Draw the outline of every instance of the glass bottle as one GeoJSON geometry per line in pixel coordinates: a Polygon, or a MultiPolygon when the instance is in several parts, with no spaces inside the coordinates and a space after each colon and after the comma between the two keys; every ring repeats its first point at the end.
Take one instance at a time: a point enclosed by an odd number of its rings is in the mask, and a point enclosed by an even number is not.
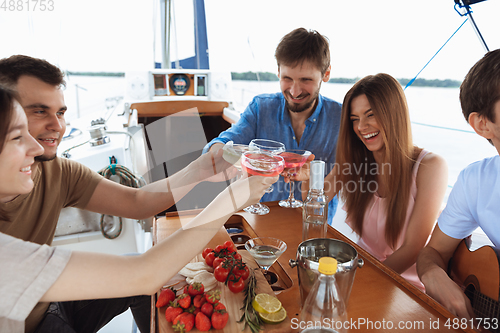
{"type": "Polygon", "coordinates": [[[325,161],[311,161],[310,166],[310,172],[309,191],[306,199],[303,205],[303,226],[302,241],[313,238],[326,238],[327,231],[328,209],[328,198],[324,193],[324,185],[325,161]]]}
{"type": "Polygon", "coordinates": [[[307,297],[302,308],[300,318],[300,327],[303,333],[325,333],[336,332],[340,333],[346,331],[347,319],[345,308],[345,304],[340,294],[338,286],[334,276],[337,269],[337,259],[330,257],[322,257],[319,261],[318,270],[320,274],[317,280],[314,284],[307,297]]]}

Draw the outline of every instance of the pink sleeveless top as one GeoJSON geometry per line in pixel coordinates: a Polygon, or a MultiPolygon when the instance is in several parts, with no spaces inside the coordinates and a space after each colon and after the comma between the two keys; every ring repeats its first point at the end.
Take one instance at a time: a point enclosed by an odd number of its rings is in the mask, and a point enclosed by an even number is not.
{"type": "MultiPolygon", "coordinates": [[[[375,193],[369,203],[364,217],[363,226],[363,237],[358,240],[358,244],[382,262],[394,252],[387,243],[385,237],[385,229],[387,216],[386,211],[386,205],[387,199],[379,197],[377,193],[375,193]]],[[[414,166],[412,174],[412,182],[406,220],[396,246],[396,250],[401,246],[404,240],[408,225],[414,206],[417,192],[416,177],[421,160],[427,155],[428,151],[422,150],[414,166]]],[[[425,291],[423,284],[419,280],[416,270],[416,264],[413,264],[411,267],[401,274],[404,278],[423,291],[425,291]]],[[[352,227],[352,221],[347,218],[346,223],[352,227]]]]}

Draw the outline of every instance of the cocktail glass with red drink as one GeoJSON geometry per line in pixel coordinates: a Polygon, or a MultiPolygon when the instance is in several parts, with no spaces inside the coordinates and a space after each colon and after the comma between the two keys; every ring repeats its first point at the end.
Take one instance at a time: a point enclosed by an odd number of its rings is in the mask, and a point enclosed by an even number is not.
{"type": "MultiPolygon", "coordinates": [[[[241,158],[241,166],[243,170],[250,175],[273,177],[279,175],[283,171],[285,164],[283,157],[262,151],[246,151],[241,158]]],[[[260,203],[258,203],[245,208],[244,210],[251,213],[262,215],[269,213],[269,207],[260,203]]]]}
{"type": "MultiPolygon", "coordinates": [[[[279,155],[284,158],[285,164],[285,170],[284,170],[287,175],[284,177],[289,177],[296,172],[296,170],[304,165],[311,153],[310,151],[299,149],[289,149],[279,155]]],[[[303,202],[294,198],[295,182],[290,180],[289,183],[290,191],[288,199],[282,200],[278,203],[282,207],[289,208],[293,208],[302,207],[303,202]]]]}

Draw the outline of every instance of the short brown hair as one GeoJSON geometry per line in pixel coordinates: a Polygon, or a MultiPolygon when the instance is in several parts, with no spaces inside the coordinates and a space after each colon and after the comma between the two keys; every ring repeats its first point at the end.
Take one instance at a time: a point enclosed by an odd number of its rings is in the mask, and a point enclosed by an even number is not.
{"type": "Polygon", "coordinates": [[[475,112],[493,122],[495,122],[494,105],[500,98],[500,49],[489,52],[470,69],[460,87],[460,99],[463,115],[467,121],[471,113],[475,112]]]}
{"type": "Polygon", "coordinates": [[[31,57],[24,55],[15,55],[0,60],[0,82],[2,82],[15,86],[21,76],[26,75],[35,77],[48,84],[55,86],[65,86],[64,74],[58,67],[51,64],[45,60],[31,57]]]}
{"type": "Polygon", "coordinates": [[[306,60],[312,62],[321,72],[323,76],[330,65],[330,57],[329,42],[327,38],[314,30],[307,30],[304,28],[298,28],[289,33],[282,38],[275,51],[275,56],[278,66],[283,65],[294,67],[301,64],[306,60]]]}

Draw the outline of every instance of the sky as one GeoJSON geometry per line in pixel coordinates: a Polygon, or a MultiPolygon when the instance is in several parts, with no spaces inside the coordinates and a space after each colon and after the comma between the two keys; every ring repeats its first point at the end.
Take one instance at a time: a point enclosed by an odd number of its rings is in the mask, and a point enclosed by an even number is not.
{"type": "MultiPolygon", "coordinates": [[[[465,20],[454,9],[454,0],[411,1],[407,0],[308,0],[205,0],[211,69],[237,72],[254,71],[277,72],[274,56],[276,46],[285,34],[298,27],[313,29],[328,37],[331,49],[332,77],[359,77],[380,72],[386,72],[398,78],[413,78],[465,20]]],[[[160,52],[159,35],[154,28],[159,22],[157,15],[159,6],[155,0],[52,0],[53,10],[33,9],[34,0],[30,0],[31,7],[29,12],[26,5],[18,9],[0,8],[0,58],[16,54],[25,54],[46,59],[65,70],[76,71],[126,71],[151,69],[160,52]]],[[[468,70],[485,52],[470,23],[466,23],[418,77],[430,79],[448,79],[462,80],[468,70]]],[[[500,19],[500,0],[489,0],[472,5],[473,16],[490,49],[500,48],[500,19]]],[[[193,21],[188,11],[192,3],[187,0],[174,0],[176,42],[173,46],[180,58],[191,55],[193,21]]]]}

